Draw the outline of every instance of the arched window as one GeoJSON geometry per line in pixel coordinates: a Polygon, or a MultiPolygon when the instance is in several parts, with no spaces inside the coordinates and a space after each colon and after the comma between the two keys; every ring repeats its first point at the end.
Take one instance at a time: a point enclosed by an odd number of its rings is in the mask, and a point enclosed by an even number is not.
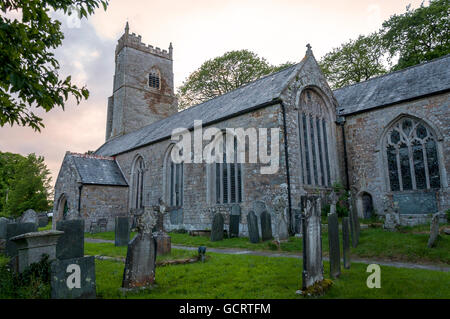
{"type": "Polygon", "coordinates": [[[436,188],[440,188],[440,178],[436,139],[430,128],[426,124],[421,121],[405,117],[396,122],[387,132],[385,139],[387,162],[387,166],[389,177],[389,185],[391,191],[415,190],[436,188]]]}
{"type": "Polygon", "coordinates": [[[167,158],[166,168],[167,167],[166,173],[167,189],[167,197],[166,199],[169,206],[174,207],[183,207],[183,183],[184,167],[183,162],[179,163],[174,163],[172,159],[172,152],[180,151],[176,147],[172,147],[167,158]]]}
{"type": "Polygon", "coordinates": [[[149,74],[149,86],[153,88],[160,89],[160,73],[158,70],[154,69],[155,70],[151,70],[149,74]]]}
{"type": "Polygon", "coordinates": [[[300,166],[302,174],[302,180],[304,185],[331,186],[332,179],[330,161],[330,149],[329,142],[333,139],[329,136],[331,127],[330,122],[330,117],[324,101],[320,95],[311,89],[305,89],[300,96],[300,106],[298,115],[300,146],[300,166]]]}
{"type": "Polygon", "coordinates": [[[221,145],[223,146],[223,162],[221,163],[217,162],[213,164],[213,169],[212,176],[214,180],[213,184],[215,189],[214,195],[216,204],[241,203],[242,201],[242,164],[237,161],[237,137],[233,138],[234,144],[233,160],[231,163],[227,163],[227,152],[225,139],[225,135],[222,135],[221,145]]]}
{"type": "Polygon", "coordinates": [[[144,207],[143,198],[144,183],[144,179],[145,167],[143,158],[140,155],[135,161],[133,166],[132,179],[132,183],[131,204],[131,208],[135,208],[139,209],[144,207]]]}

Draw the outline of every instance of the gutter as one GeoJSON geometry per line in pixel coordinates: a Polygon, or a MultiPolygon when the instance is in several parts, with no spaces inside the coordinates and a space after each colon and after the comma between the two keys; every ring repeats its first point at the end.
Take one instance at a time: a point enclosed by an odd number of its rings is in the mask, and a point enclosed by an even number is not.
{"type": "Polygon", "coordinates": [[[284,105],[283,101],[280,102],[280,103],[283,116],[283,121],[284,131],[283,129],[284,137],[285,158],[286,164],[286,174],[287,178],[288,196],[288,205],[289,225],[289,233],[291,233],[292,223],[292,210],[291,189],[290,177],[289,164],[289,156],[287,138],[286,116],[285,106],[284,105]]]}
{"type": "Polygon", "coordinates": [[[78,211],[81,216],[81,197],[82,189],[84,185],[82,184],[78,187],[79,189],[78,205],[78,211]]]}

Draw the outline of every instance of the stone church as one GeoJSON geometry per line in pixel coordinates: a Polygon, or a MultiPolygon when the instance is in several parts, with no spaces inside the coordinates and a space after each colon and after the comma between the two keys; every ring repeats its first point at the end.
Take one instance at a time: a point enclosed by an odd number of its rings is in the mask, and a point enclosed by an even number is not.
{"type": "Polygon", "coordinates": [[[271,215],[276,214],[274,200],[281,196],[285,201],[287,218],[291,227],[297,216],[293,216],[303,195],[316,195],[326,198],[333,184],[340,183],[352,194],[355,208],[361,218],[384,214],[386,207],[396,202],[403,224],[425,222],[431,213],[447,211],[450,207],[449,195],[450,147],[450,55],[333,91],[322,74],[309,45],[306,54],[298,64],[264,77],[225,94],[179,112],[174,90],[172,44],[165,50],[142,43],[141,36],[129,32],[128,24],[115,49],[115,71],[112,96],[108,98],[105,142],[91,155],[66,152],[55,186],[54,215],[53,222],[66,218],[70,211],[83,217],[86,231],[103,219],[107,230],[114,229],[114,216],[128,216],[163,199],[170,208],[165,220],[166,229],[210,230],[213,213],[222,212],[228,225],[232,205],[239,204],[241,208],[240,234],[247,235],[247,214],[257,202],[263,202],[271,215]],[[180,152],[171,137],[174,129],[182,127],[191,129],[199,119],[205,128],[279,128],[279,170],[274,174],[260,174],[261,163],[174,163],[171,152],[180,152]]]}

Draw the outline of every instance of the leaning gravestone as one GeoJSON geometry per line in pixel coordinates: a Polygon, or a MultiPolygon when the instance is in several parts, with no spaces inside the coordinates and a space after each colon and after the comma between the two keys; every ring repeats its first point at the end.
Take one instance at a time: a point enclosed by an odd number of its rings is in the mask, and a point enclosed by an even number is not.
{"type": "Polygon", "coordinates": [[[129,241],[130,234],[129,219],[127,216],[117,216],[115,219],[115,246],[127,246],[129,241]]]}
{"type": "Polygon", "coordinates": [[[430,248],[434,247],[436,245],[436,241],[439,235],[439,213],[435,213],[437,214],[434,214],[431,220],[430,232],[430,236],[428,242],[427,247],[430,248]]]}
{"type": "Polygon", "coordinates": [[[230,237],[239,237],[239,229],[241,210],[240,205],[236,204],[233,204],[231,208],[230,221],[230,227],[229,225],[230,233],[230,237]]]}
{"type": "Polygon", "coordinates": [[[330,274],[331,278],[338,278],[341,272],[340,267],[340,255],[339,232],[339,224],[337,214],[335,213],[331,214],[331,212],[328,216],[328,238],[329,242],[330,274]]]}
{"type": "Polygon", "coordinates": [[[250,211],[247,216],[247,223],[248,227],[249,239],[251,243],[258,243],[259,241],[259,235],[258,224],[256,214],[252,211],[250,211]]]}
{"type": "Polygon", "coordinates": [[[128,247],[123,276],[122,287],[126,289],[130,289],[149,286],[153,284],[155,280],[156,260],[157,250],[156,241],[153,237],[152,230],[156,223],[156,217],[153,211],[150,209],[145,208],[143,213],[136,218],[136,226],[138,233],[129,243],[128,247]]]}
{"type": "Polygon", "coordinates": [[[348,217],[344,217],[342,220],[342,226],[343,246],[343,256],[344,268],[349,270],[350,266],[350,236],[349,232],[350,226],[348,217]]]}
{"type": "Polygon", "coordinates": [[[56,223],[56,230],[63,231],[64,233],[59,239],[56,248],[56,257],[61,260],[66,259],[77,258],[84,257],[84,225],[85,221],[82,219],[78,219],[74,220],[61,220],[56,223]]]}
{"type": "Polygon", "coordinates": [[[16,243],[10,240],[11,238],[27,233],[33,232],[37,232],[38,230],[37,224],[33,223],[9,223],[8,225],[7,223],[6,236],[6,245],[5,249],[6,251],[6,255],[10,257],[15,257],[18,253],[18,249],[16,243]]]}
{"type": "Polygon", "coordinates": [[[20,223],[33,223],[37,225],[39,225],[39,219],[37,213],[32,209],[28,209],[22,214],[19,220],[20,223]]]}
{"type": "Polygon", "coordinates": [[[321,212],[317,207],[318,203],[316,202],[312,205],[308,199],[305,210],[302,212],[303,242],[303,261],[302,284],[302,289],[304,290],[318,282],[323,281],[322,245],[321,236],[321,212]]]}
{"type": "Polygon", "coordinates": [[[224,232],[224,218],[222,214],[220,213],[216,213],[213,218],[211,232],[211,241],[219,241],[223,240],[224,232]]]}
{"type": "Polygon", "coordinates": [[[272,239],[272,229],[271,218],[270,214],[266,211],[263,211],[261,214],[260,218],[261,220],[261,237],[262,241],[264,241],[272,239]]]}
{"type": "Polygon", "coordinates": [[[51,263],[51,298],[56,299],[95,299],[96,295],[95,256],[89,256],[87,257],[75,258],[60,260],[56,260],[51,263]]]}

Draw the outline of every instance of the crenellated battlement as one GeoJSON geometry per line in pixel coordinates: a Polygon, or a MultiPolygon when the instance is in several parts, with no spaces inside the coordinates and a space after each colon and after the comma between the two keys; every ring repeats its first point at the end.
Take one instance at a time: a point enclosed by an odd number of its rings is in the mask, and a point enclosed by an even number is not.
{"type": "Polygon", "coordinates": [[[172,60],[172,56],[173,50],[172,44],[170,42],[169,50],[161,50],[161,48],[152,46],[153,45],[148,45],[142,42],[142,36],[134,33],[129,33],[128,22],[125,28],[125,32],[122,36],[118,41],[115,52],[116,57],[117,55],[123,47],[131,47],[138,50],[156,55],[167,59],[172,60]]]}

